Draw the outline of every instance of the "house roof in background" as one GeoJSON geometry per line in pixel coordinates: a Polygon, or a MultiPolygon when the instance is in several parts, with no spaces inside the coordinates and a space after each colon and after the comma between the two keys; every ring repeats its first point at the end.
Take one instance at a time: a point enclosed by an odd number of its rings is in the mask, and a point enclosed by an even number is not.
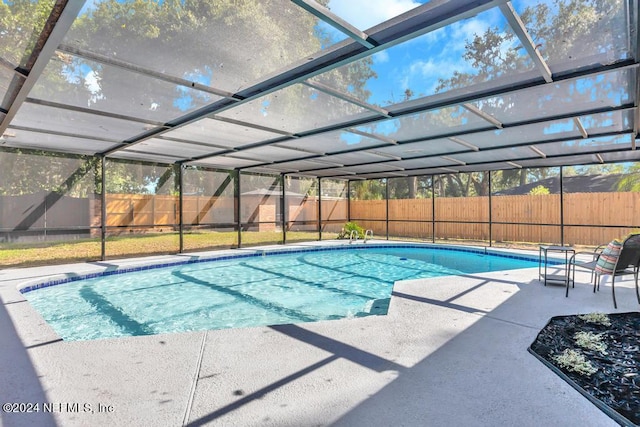
{"type": "MultiPolygon", "coordinates": [[[[585,175],[563,176],[563,192],[568,193],[603,192],[610,192],[615,191],[619,182],[627,175],[621,174],[601,174],[599,175],[585,175]]],[[[520,195],[529,194],[535,187],[542,186],[548,189],[551,194],[560,194],[560,181],[559,176],[555,176],[532,182],[495,193],[499,195],[520,195]]]]}

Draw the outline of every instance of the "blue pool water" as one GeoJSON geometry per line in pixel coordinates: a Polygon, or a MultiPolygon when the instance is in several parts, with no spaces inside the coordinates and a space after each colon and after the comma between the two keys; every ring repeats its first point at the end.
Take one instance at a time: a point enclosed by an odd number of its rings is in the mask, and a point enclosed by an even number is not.
{"type": "Polygon", "coordinates": [[[410,279],[535,267],[538,262],[469,252],[428,248],[366,247],[361,249],[312,251],[201,262],[85,279],[28,291],[23,294],[64,340],[81,340],[187,331],[307,322],[386,313],[394,281],[410,279]]]}

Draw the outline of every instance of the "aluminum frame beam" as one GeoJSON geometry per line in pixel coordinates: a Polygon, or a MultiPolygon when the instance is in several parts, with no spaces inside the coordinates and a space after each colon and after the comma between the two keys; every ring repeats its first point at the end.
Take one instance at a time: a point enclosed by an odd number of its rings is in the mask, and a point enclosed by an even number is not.
{"type": "Polygon", "coordinates": [[[535,44],[528,32],[524,24],[519,16],[512,6],[511,2],[498,6],[507,20],[509,24],[527,52],[532,59],[536,67],[547,83],[553,82],[552,73],[546,62],[542,57],[537,49],[535,44]]]}
{"type": "MultiPolygon", "coordinates": [[[[355,41],[348,43],[341,43],[328,49],[324,54],[309,60],[303,60],[297,65],[284,72],[268,78],[233,95],[242,101],[232,101],[226,98],[168,122],[164,125],[167,129],[181,126],[260,97],[280,89],[296,84],[322,73],[350,63],[381,50],[471,16],[505,2],[507,0],[476,0],[472,2],[465,0],[450,0],[446,1],[434,1],[423,5],[397,18],[393,19],[371,29],[369,36],[379,43],[377,47],[370,49],[355,41]]],[[[123,141],[128,146],[162,134],[166,129],[154,129],[123,141]]],[[[101,154],[110,155],[118,151],[120,149],[107,151],[101,154]]]]}
{"type": "Polygon", "coordinates": [[[58,51],[76,56],[106,65],[122,69],[159,80],[196,90],[208,93],[233,100],[240,101],[233,93],[205,85],[194,81],[190,81],[163,73],[159,72],[121,60],[96,53],[76,47],[64,44],[60,44],[57,49],[58,51]]]}
{"type": "MultiPolygon", "coordinates": [[[[531,146],[530,141],[517,144],[489,147],[482,150],[483,152],[487,152],[511,148],[528,148],[536,154],[533,158],[540,159],[558,157],[561,155],[548,156],[538,148],[531,146]]],[[[335,170],[339,172],[339,168],[361,166],[373,164],[383,164],[392,163],[397,160],[389,159],[379,161],[336,166],[323,168],[299,169],[298,172],[307,174],[322,171],[328,171],[335,170]]],[[[486,162],[465,162],[449,157],[459,154],[465,154],[470,152],[466,150],[451,152],[447,157],[439,154],[433,154],[408,158],[402,160],[415,160],[439,158],[443,158],[461,165],[466,165],[481,164],[486,162]]],[[[568,141],[574,141],[576,137],[565,137],[536,143],[536,145],[548,145],[568,141]]],[[[598,137],[602,137],[622,135],[628,135],[629,131],[616,131],[595,135],[598,137]]],[[[518,161],[531,159],[529,156],[517,159],[496,159],[491,161],[491,163],[501,162],[506,163],[510,161],[518,161]]],[[[593,154],[597,151],[586,153],[582,152],[576,153],[565,153],[569,155],[581,156],[585,154],[593,154]]],[[[629,149],[620,147],[611,150],[618,152],[619,151],[626,151],[629,149]]],[[[321,159],[304,159],[307,161],[314,161],[319,164],[321,159]]],[[[249,166],[243,169],[248,169],[260,167],[260,165],[249,166]]],[[[415,168],[405,168],[405,170],[410,170],[415,168]]],[[[602,150],[604,152],[610,150],[602,150]]],[[[272,166],[276,166],[275,162],[272,166]]]]}
{"type": "Polygon", "coordinates": [[[378,43],[371,39],[367,34],[341,18],[329,10],[313,0],[291,0],[292,2],[331,26],[335,28],[348,36],[368,49],[378,46],[378,43]]]}
{"type": "Polygon", "coordinates": [[[52,11],[33,49],[31,57],[35,59],[30,67],[24,71],[28,72],[28,76],[15,76],[13,83],[16,91],[9,108],[5,116],[0,124],[0,135],[2,135],[28,95],[37,82],[54,53],[57,47],[67,33],[80,11],[84,5],[84,1],[76,1],[58,0],[53,7],[52,11]]]}
{"type": "MultiPolygon", "coordinates": [[[[550,83],[554,77],[560,81],[609,70],[632,67],[635,72],[635,115],[632,145],[633,150],[640,120],[638,105],[640,97],[640,69],[638,65],[638,31],[632,39],[632,49],[636,57],[619,63],[578,70],[561,76],[552,76],[546,64],[537,51],[521,20],[509,2],[482,0],[472,2],[459,0],[441,1],[436,0],[372,28],[369,35],[353,27],[345,29],[355,33],[350,36],[353,41],[339,44],[327,50],[325,54],[301,63],[282,73],[273,76],[235,94],[224,92],[226,98],[166,123],[152,123],[156,128],[123,141],[109,141],[123,145],[101,153],[103,155],[116,154],[154,136],[161,138],[164,132],[204,118],[294,84],[301,83],[313,87],[319,83],[305,81],[319,74],[349,63],[412,38],[460,20],[492,7],[498,6],[534,61],[545,82],[550,83]]],[[[397,117],[444,106],[462,105],[498,128],[503,127],[502,123],[471,105],[471,109],[464,103],[529,87],[537,86],[545,83],[525,78],[518,81],[516,87],[500,81],[501,86],[474,86],[475,92],[470,94],[464,91],[448,93],[444,96],[403,103],[387,110],[365,104],[331,88],[324,87],[324,92],[383,115],[380,117],[370,117],[306,132],[295,134],[259,127],[274,132],[282,137],[234,148],[225,153],[234,155],[248,149],[277,144],[297,137],[314,135],[336,130],[359,132],[351,127],[383,120],[388,117],[397,117]]],[[[6,130],[17,110],[27,99],[28,93],[56,50],[55,42],[63,38],[83,4],[77,5],[73,2],[59,1],[56,7],[63,7],[53,26],[41,33],[42,49],[35,53],[33,66],[23,74],[14,68],[15,79],[25,79],[0,125],[0,135],[6,130]]],[[[192,84],[186,80],[179,82],[169,76],[146,69],[129,69],[157,79],[170,79],[173,84],[192,84]]],[[[319,18],[330,24],[338,18],[329,11],[319,6],[319,18]]],[[[183,163],[218,157],[223,153],[219,153],[177,161],[183,163]]],[[[147,123],[150,121],[106,113],[97,114],[122,119],[147,123]]],[[[298,5],[309,11],[306,7],[315,7],[311,0],[292,0],[298,5]]],[[[102,58],[121,68],[137,66],[120,61],[102,58]]],[[[58,108],[63,108],[95,114],[95,110],[86,111],[82,108],[57,104],[58,108]]],[[[637,23],[637,3],[632,3],[631,19],[637,23]]],[[[376,146],[330,154],[339,154],[380,148],[376,146]]],[[[56,46],[63,51],[74,48],[67,46],[56,46]]],[[[312,160],[307,158],[280,161],[284,163],[297,160],[312,160]]],[[[254,165],[237,169],[252,169],[260,166],[254,165]]],[[[447,137],[453,138],[465,133],[455,133],[447,137]]],[[[567,152],[567,156],[585,154],[567,152]]],[[[304,152],[293,147],[280,147],[304,152]]],[[[274,166],[278,161],[263,164],[274,166]]],[[[98,140],[95,138],[78,135],[79,137],[98,140]]],[[[321,158],[324,154],[319,154],[311,158],[321,158]]],[[[96,54],[77,51],[89,56],[96,54]]],[[[259,125],[242,124],[254,128],[259,125]]],[[[578,119],[575,126],[581,127],[578,119]]],[[[528,142],[539,145],[544,143],[528,142]]],[[[221,119],[215,115],[212,119],[221,119]]],[[[585,137],[586,131],[580,133],[585,137]]],[[[611,111],[621,108],[614,107],[611,111]]]]}
{"type": "Polygon", "coordinates": [[[389,119],[391,116],[388,111],[384,109],[368,103],[362,101],[350,95],[343,93],[328,86],[322,83],[321,83],[312,80],[301,83],[306,86],[327,94],[339,99],[346,101],[359,106],[370,111],[377,113],[389,119]]]}
{"type": "Polygon", "coordinates": [[[573,121],[583,138],[588,138],[589,136],[588,132],[587,131],[581,121],[579,117],[575,117],[574,116],[573,121]]]}
{"type": "MultiPolygon", "coordinates": [[[[631,62],[623,62],[621,63],[596,66],[589,70],[583,69],[571,74],[562,76],[553,83],[547,83],[542,80],[534,81],[527,81],[515,84],[508,82],[501,86],[469,94],[468,91],[460,91],[464,94],[460,97],[453,96],[453,100],[436,98],[435,100],[427,99],[409,103],[411,107],[406,107],[403,103],[397,111],[390,110],[390,114],[395,118],[440,108],[450,107],[491,97],[517,93],[519,90],[553,84],[563,81],[572,81],[592,75],[626,69],[639,69],[639,64],[631,62]]],[[[350,123],[344,123],[317,130],[298,133],[294,137],[303,137],[316,135],[339,130],[354,131],[353,127],[375,123],[385,119],[385,117],[359,119],[350,123]]],[[[284,142],[291,138],[283,138],[278,140],[264,141],[244,147],[236,147],[237,152],[247,148],[256,148],[261,146],[284,142]]],[[[494,122],[486,129],[479,129],[483,131],[494,129],[499,125],[503,128],[512,127],[512,125],[504,125],[489,115],[494,122]]],[[[579,113],[572,113],[556,116],[557,119],[572,118],[578,115],[590,114],[588,111],[579,113]]],[[[459,136],[467,133],[456,132],[448,134],[439,135],[438,138],[447,138],[451,136],[459,136]]],[[[615,110],[615,107],[605,107],[594,112],[605,112],[615,110]]],[[[216,156],[205,156],[207,155],[191,159],[196,161],[216,156]]],[[[405,142],[416,142],[435,138],[421,138],[405,142]]],[[[386,139],[390,143],[397,143],[390,139],[386,139]]],[[[624,108],[631,108],[626,103],[624,108]]],[[[489,116],[484,113],[480,112],[483,116],[489,116]]],[[[529,122],[536,123],[536,119],[529,122]]],[[[492,123],[484,117],[487,122],[492,123]]],[[[372,137],[368,134],[364,136],[372,137]]],[[[477,110],[475,106],[471,107],[477,110]]]]}
{"type": "Polygon", "coordinates": [[[1,57],[0,58],[0,66],[10,71],[16,75],[16,76],[21,77],[26,79],[28,76],[28,71],[25,70],[15,65],[9,61],[1,57]]]}
{"type": "MultiPolygon", "coordinates": [[[[479,166],[479,170],[463,171],[451,167],[441,166],[414,168],[405,169],[406,176],[436,175],[438,173],[425,173],[421,172],[415,173],[411,171],[422,171],[426,169],[439,170],[445,170],[452,173],[462,173],[490,171],[481,167],[484,165],[495,165],[509,162],[492,160],[479,162],[469,163],[463,166],[468,167],[479,166]]],[[[586,156],[593,156],[612,153],[616,153],[628,151],[628,149],[611,149],[578,153],[568,153],[552,156],[548,156],[543,159],[539,156],[535,156],[520,159],[521,161],[534,160],[570,159],[574,157],[581,159],[586,156]]],[[[331,175],[323,175],[322,178],[333,179],[356,179],[346,173],[331,175]]],[[[534,167],[538,168],[545,167],[560,167],[551,163],[545,163],[534,167]]],[[[578,163],[573,163],[569,162],[568,165],[579,164],[601,164],[599,161],[595,162],[586,163],[582,160],[578,163]]],[[[363,175],[379,174],[379,178],[383,178],[389,172],[371,172],[373,173],[363,175]]],[[[360,176],[359,179],[374,179],[372,178],[360,176]]],[[[525,166],[519,165],[519,168],[528,168],[531,166],[525,166]]],[[[603,164],[611,163],[603,159],[603,164]]]]}
{"type": "MultiPolygon", "coordinates": [[[[299,158],[295,160],[277,161],[269,164],[273,166],[279,164],[298,160],[303,161],[322,160],[322,158],[335,155],[370,151],[390,146],[387,144],[382,144],[378,146],[372,146],[315,155],[299,158]]],[[[423,138],[408,140],[400,142],[396,141],[396,145],[402,145],[420,142],[427,142],[445,138],[449,139],[454,138],[459,139],[458,136],[471,135],[488,131],[494,128],[488,127],[462,132],[458,132],[451,135],[438,135],[427,138],[423,138]]],[[[563,115],[547,117],[513,123],[505,126],[505,129],[515,128],[529,124],[548,123],[558,120],[575,117],[575,115],[563,115]]],[[[623,111],[632,108],[632,104],[627,104],[613,109],[608,107],[594,109],[578,113],[581,115],[586,115],[614,111],[623,111]]],[[[480,151],[486,151],[513,147],[528,146],[533,142],[529,141],[519,144],[484,148],[480,151]]],[[[574,140],[574,137],[567,137],[559,140],[551,140],[542,142],[538,142],[539,145],[551,142],[556,142],[574,140]]],[[[423,158],[438,157],[437,155],[421,156],[413,157],[405,160],[411,160],[423,158]]],[[[469,152],[465,150],[449,153],[452,154],[457,154],[469,152]]],[[[471,147],[466,147],[471,150],[478,151],[471,147]]],[[[356,165],[364,165],[369,163],[360,163],[356,165]]],[[[594,134],[593,136],[603,136],[600,134],[594,134]]],[[[628,130],[621,133],[628,133],[628,130]]],[[[620,134],[619,131],[614,134],[620,134]]],[[[250,166],[257,167],[260,165],[250,166]]]]}

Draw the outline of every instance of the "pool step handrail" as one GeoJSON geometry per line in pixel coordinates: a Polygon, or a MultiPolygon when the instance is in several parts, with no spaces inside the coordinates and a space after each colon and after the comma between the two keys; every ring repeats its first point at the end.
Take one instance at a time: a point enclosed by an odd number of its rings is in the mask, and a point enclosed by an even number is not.
{"type": "Polygon", "coordinates": [[[352,243],[355,239],[356,243],[358,239],[358,234],[357,230],[352,230],[350,233],[349,239],[349,243],[352,243]]]}
{"type": "Polygon", "coordinates": [[[364,236],[363,243],[366,243],[367,239],[367,236],[370,236],[370,239],[373,239],[373,230],[371,229],[367,229],[364,236]]]}

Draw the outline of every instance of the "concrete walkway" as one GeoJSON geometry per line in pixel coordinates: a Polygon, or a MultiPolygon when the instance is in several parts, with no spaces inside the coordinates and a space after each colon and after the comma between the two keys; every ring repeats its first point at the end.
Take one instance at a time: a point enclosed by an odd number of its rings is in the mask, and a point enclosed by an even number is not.
{"type": "MultiPolygon", "coordinates": [[[[39,412],[17,414],[0,411],[0,424],[4,426],[318,426],[325,425],[348,426],[614,426],[614,422],[526,351],[551,316],[593,312],[639,311],[632,279],[624,278],[617,287],[618,309],[614,310],[610,292],[610,280],[594,295],[586,273],[577,274],[578,283],[566,299],[563,286],[540,284],[536,268],[463,276],[397,282],[388,315],[291,325],[148,336],[78,342],[63,342],[16,289],[18,285],[58,272],[79,273],[141,262],[137,259],[107,263],[1,270],[0,278],[0,402],[39,403],[39,412]]],[[[180,258],[154,257],[146,262],[180,258]]]]}

